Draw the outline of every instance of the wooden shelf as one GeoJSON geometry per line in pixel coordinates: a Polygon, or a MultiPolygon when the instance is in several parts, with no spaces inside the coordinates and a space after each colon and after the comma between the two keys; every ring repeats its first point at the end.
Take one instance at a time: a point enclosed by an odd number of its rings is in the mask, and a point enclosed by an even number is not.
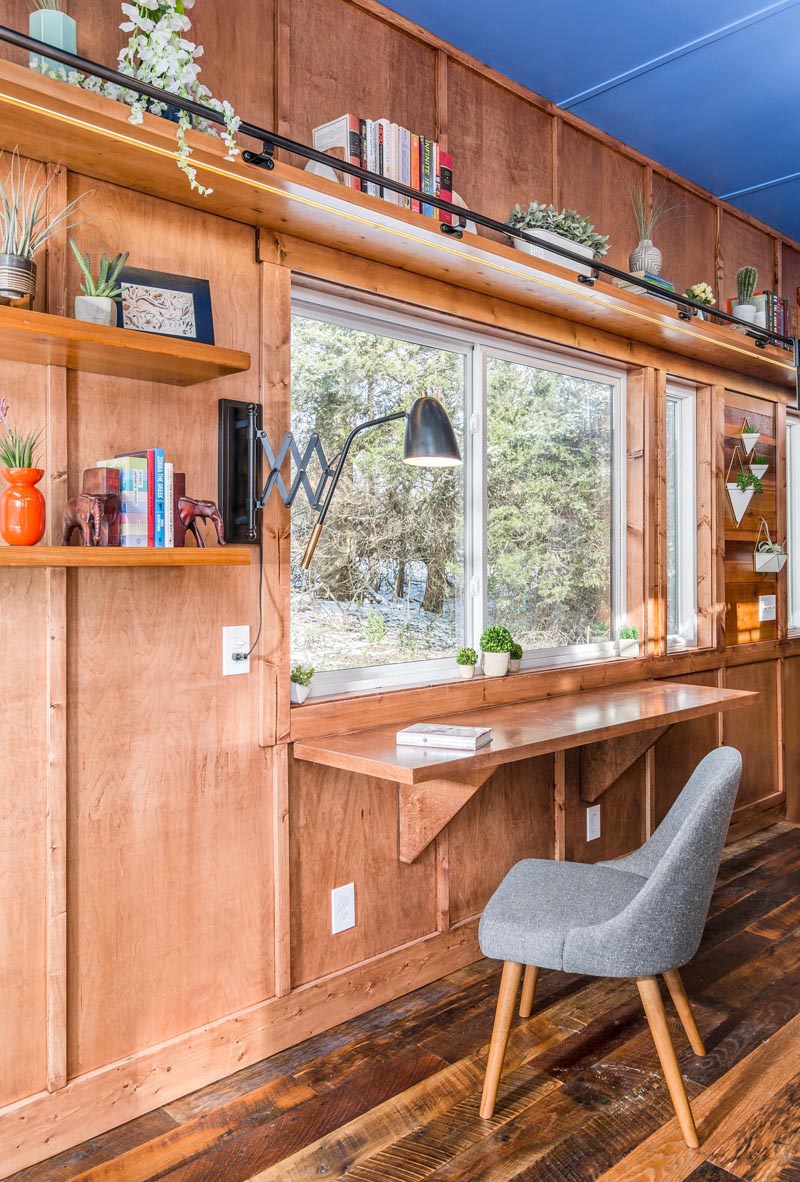
{"type": "Polygon", "coordinates": [[[0,62],[0,148],[10,149],[20,142],[31,156],[46,161],[57,160],[74,171],[283,235],[328,247],[566,319],[759,380],[793,393],[796,379],[792,356],[772,345],[760,350],[752,339],[710,322],[681,322],[674,307],[645,296],[630,294],[600,280],[592,288],[578,283],[574,272],[476,235],[466,234],[461,241],[445,237],[430,219],[278,162],[269,174],[237,160],[226,162],[220,139],[190,132],[198,180],[214,189],[205,199],[192,190],[177,168],[174,125],[147,114],[141,127],[129,124],[127,107],[7,62],[0,62]]]}
{"type": "Polygon", "coordinates": [[[203,567],[248,566],[251,560],[251,548],[243,546],[218,546],[203,548],[192,547],[132,549],[115,547],[47,546],[22,547],[6,546],[0,548],[0,567],[35,568],[59,567],[82,568],[140,567],[203,567]]]}
{"type": "Polygon", "coordinates": [[[72,370],[186,386],[250,369],[250,355],[245,352],[124,329],[94,325],[64,317],[0,306],[0,355],[4,360],[65,367],[72,370]]]}

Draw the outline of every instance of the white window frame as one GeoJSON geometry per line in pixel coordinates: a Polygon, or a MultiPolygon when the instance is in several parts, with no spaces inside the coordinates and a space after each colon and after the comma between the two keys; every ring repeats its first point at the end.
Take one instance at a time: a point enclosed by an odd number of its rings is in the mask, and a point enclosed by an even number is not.
{"type": "Polygon", "coordinates": [[[788,633],[794,636],[800,634],[800,416],[787,414],[786,427],[786,454],[787,538],[786,549],[788,554],[787,587],[788,633]]]}
{"type": "Polygon", "coordinates": [[[669,378],[666,393],[667,403],[674,403],[676,430],[676,467],[682,478],[676,481],[676,537],[677,607],[678,632],[668,636],[667,651],[672,652],[697,646],[697,480],[696,469],[697,405],[696,388],[669,378]]]}
{"type": "MultiPolygon", "coordinates": [[[[612,387],[612,641],[523,653],[522,669],[581,664],[610,659],[616,655],[616,635],[625,618],[626,562],[626,371],[560,347],[541,347],[531,339],[506,332],[474,328],[455,318],[435,313],[428,315],[405,311],[402,305],[363,293],[351,297],[317,280],[304,279],[293,284],[291,313],[462,354],[465,358],[464,455],[464,563],[463,644],[477,649],[486,621],[487,556],[484,550],[486,519],[486,361],[489,356],[598,381],[612,387]]],[[[323,671],[315,674],[315,690],[322,695],[337,695],[459,681],[453,657],[351,669],[323,671]]],[[[335,449],[337,440],[322,440],[327,450],[335,449]]]]}

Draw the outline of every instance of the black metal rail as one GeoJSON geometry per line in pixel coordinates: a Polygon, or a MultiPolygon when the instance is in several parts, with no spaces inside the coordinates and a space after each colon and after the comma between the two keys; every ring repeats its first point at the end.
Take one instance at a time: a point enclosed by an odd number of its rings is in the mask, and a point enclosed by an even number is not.
{"type": "MultiPolygon", "coordinates": [[[[274,167],[273,155],[276,148],[331,167],[338,171],[432,206],[453,215],[453,224],[439,222],[441,232],[460,238],[467,220],[485,228],[548,250],[571,262],[591,267],[592,275],[578,274],[578,281],[590,286],[601,276],[632,282],[658,298],[677,306],[679,319],[690,320],[701,311],[718,321],[741,328],[743,322],[730,314],[695,301],[598,260],[592,260],[485,215],[413,188],[393,179],[377,174],[242,119],[238,130],[241,135],[262,142],[262,151],[244,150],[241,156],[246,163],[270,170],[274,167]]],[[[222,126],[226,125],[223,115],[212,107],[139,81],[101,64],[50,45],[0,24],[0,40],[26,51],[58,61],[70,69],[94,76],[139,95],[184,111],[192,116],[222,126]]],[[[800,344],[797,337],[787,336],[765,328],[748,326],[747,334],[760,347],[773,343],[792,352],[794,367],[797,372],[798,403],[800,406],[800,344]]]]}

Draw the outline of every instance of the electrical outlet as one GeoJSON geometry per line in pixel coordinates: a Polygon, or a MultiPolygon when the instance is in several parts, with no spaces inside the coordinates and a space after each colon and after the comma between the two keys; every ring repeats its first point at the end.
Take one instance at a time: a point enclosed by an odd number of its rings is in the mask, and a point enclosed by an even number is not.
{"type": "Polygon", "coordinates": [[[761,595],[758,600],[759,622],[775,621],[776,617],[776,595],[761,595]]]}
{"type": "Polygon", "coordinates": [[[248,624],[241,626],[227,626],[222,629],[222,676],[236,675],[250,673],[250,658],[237,659],[234,654],[246,654],[250,647],[250,628],[248,624]]]}
{"type": "Polygon", "coordinates": [[[601,834],[601,806],[597,804],[586,809],[586,838],[587,842],[600,838],[601,834]]]}
{"type": "Polygon", "coordinates": [[[350,883],[331,890],[331,930],[333,935],[354,927],[356,922],[355,915],[355,901],[354,884],[350,883]]]}

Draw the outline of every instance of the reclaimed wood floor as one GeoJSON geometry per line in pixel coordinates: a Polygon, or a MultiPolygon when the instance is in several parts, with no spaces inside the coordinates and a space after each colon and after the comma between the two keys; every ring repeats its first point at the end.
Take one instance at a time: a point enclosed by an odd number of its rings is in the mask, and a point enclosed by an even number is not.
{"type": "Polygon", "coordinates": [[[670,1006],[671,1028],[699,1127],[702,1148],[688,1151],[680,1137],[633,983],[542,973],[532,1018],[514,1023],[495,1117],[481,1122],[477,1110],[499,972],[491,962],[478,963],[53,1159],[13,1176],[13,1182],[326,1182],[639,1182],[800,1182],[800,827],[782,824],[746,839],[726,850],[702,949],[682,975],[709,1052],[703,1059],[692,1055],[670,1006]]]}

